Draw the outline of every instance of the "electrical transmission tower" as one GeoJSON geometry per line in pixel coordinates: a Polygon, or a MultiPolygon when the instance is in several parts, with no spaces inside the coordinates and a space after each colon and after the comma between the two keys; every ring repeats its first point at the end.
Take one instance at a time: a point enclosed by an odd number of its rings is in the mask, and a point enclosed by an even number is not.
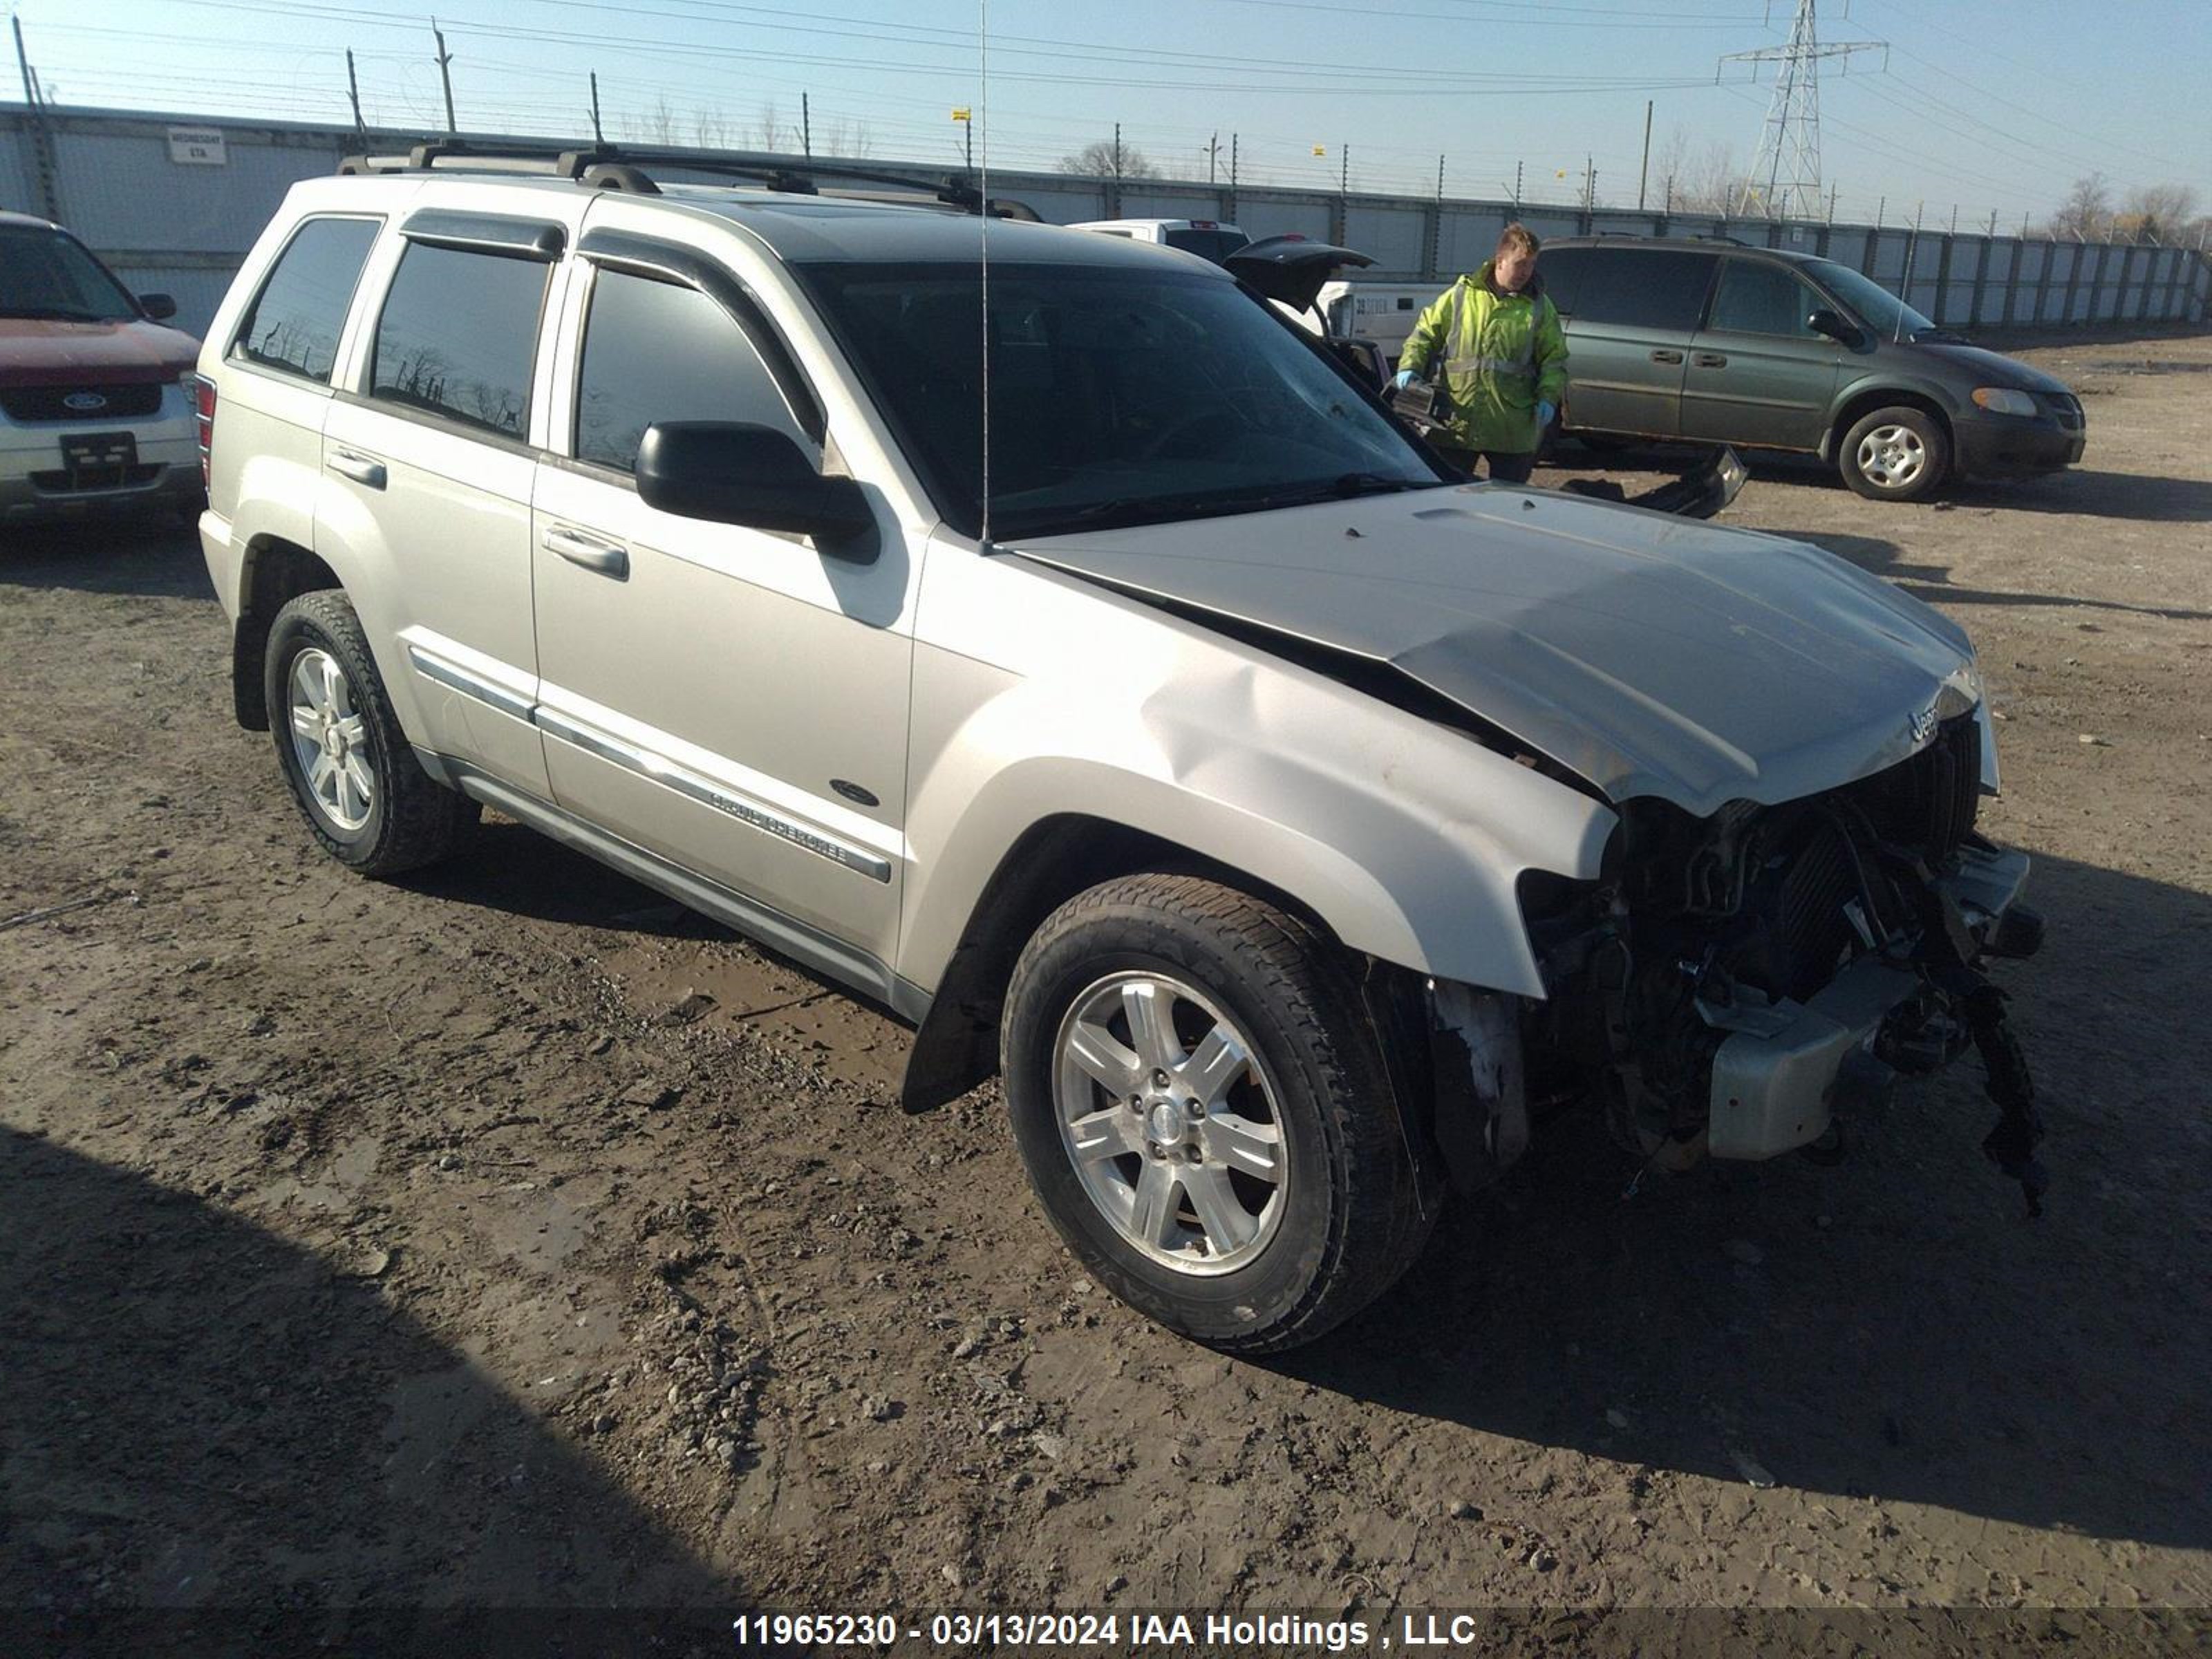
{"type": "Polygon", "coordinates": [[[1741,213],[1759,212],[1770,218],[1819,218],[1823,201],[1817,65],[1820,61],[1881,49],[1887,66],[1887,43],[1864,41],[1822,45],[1816,37],[1815,0],[1799,0],[1788,46],[1725,55],[1720,63],[1747,62],[1754,67],[1767,61],[1780,64],[1756,158],[1742,185],[1737,210],[1741,213]]]}

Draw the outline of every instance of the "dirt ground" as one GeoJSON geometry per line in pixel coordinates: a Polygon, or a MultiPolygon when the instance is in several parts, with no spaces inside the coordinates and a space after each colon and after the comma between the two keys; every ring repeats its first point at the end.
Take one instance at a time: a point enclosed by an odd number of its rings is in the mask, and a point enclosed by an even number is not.
{"type": "Polygon", "coordinates": [[[1963,486],[1930,507],[1877,507],[1810,467],[1761,467],[1726,521],[1812,539],[1957,617],[1977,637],[2002,726],[2005,791],[1984,827],[2034,854],[2048,949],[2005,973],[2044,1096],[2054,1190],[2039,1223],[1977,1152],[1992,1115],[1971,1061],[1858,1125],[1842,1166],[1711,1167],[1639,1188],[1593,1125],[1553,1122],[1502,1189],[1454,1209],[1401,1288],[1322,1346],[1266,1364],[1229,1361],[1148,1326],[1082,1279],[1030,1202],[994,1090],[915,1119],[893,1103],[907,1034],[821,982],[509,823],[458,865],[391,885],[362,883],[313,850],[262,737],[231,721],[224,628],[190,533],[9,536],[0,556],[0,1605],[18,1617],[133,1607],[283,1610],[340,1620],[352,1607],[1190,1608],[2203,1607],[2212,1601],[2212,337],[2095,340],[2025,352],[2084,393],[2092,443],[2082,468],[2033,483],[1963,486]]]}

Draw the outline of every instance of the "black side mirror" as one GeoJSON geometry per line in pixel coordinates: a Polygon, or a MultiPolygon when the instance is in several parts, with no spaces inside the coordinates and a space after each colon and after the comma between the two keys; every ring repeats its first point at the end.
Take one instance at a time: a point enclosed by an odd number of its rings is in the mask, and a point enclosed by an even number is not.
{"type": "Polygon", "coordinates": [[[1856,343],[1860,332],[1838,312],[1826,307],[1813,310],[1807,319],[1807,326],[1814,331],[1832,337],[1847,345],[1856,343]]]}
{"type": "Polygon", "coordinates": [[[678,516],[806,535],[828,542],[849,540],[873,529],[876,521],[860,486],[850,478],[822,476],[797,443],[785,432],[757,424],[669,421],[651,425],[641,441],[635,475],[641,497],[647,505],[678,516]]]}
{"type": "Polygon", "coordinates": [[[147,318],[155,321],[165,321],[173,318],[177,314],[178,307],[173,296],[163,293],[150,293],[137,296],[139,306],[147,318]]]}

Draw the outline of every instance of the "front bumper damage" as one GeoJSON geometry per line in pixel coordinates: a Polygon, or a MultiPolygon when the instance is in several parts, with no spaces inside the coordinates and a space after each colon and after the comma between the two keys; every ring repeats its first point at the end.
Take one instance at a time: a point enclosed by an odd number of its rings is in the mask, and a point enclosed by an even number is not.
{"type": "MultiPolygon", "coordinates": [[[[1946,987],[1954,998],[1971,997],[1980,986],[1960,983],[1960,973],[1981,979],[1972,963],[1984,953],[2026,954],[2040,933],[2015,906],[2028,878],[2029,860],[2025,854],[1982,844],[1960,849],[1958,869],[1930,883],[1930,901],[1941,924],[1934,939],[1863,956],[1806,1001],[1748,1000],[1740,994],[1721,1006],[1699,997],[1697,1012],[1715,1030],[1729,1034],[1713,1057],[1708,1152],[1717,1158],[1764,1159],[1817,1142],[1830,1131],[1838,1095],[1881,1093],[1899,1070],[1933,1070],[1958,1052],[1947,1043],[1886,1044],[1881,1041],[1897,1012],[1946,987]]],[[[1970,1041],[1975,1033],[1961,1006],[1957,1030],[1970,1041]]]]}
{"type": "Polygon", "coordinates": [[[2032,1082],[2001,993],[1983,971],[1990,958],[2032,956],[2042,939],[2042,921],[2020,902],[2030,872],[2027,855],[1996,846],[1973,831],[1973,799],[1991,773],[1970,714],[1943,723],[1936,739],[1897,768],[1823,795],[1767,809],[1741,802],[1700,821],[1668,807],[1629,810],[1596,883],[1542,878],[1522,896],[1546,979],[1547,1000],[1524,1004],[1510,1032],[1500,1032],[1492,1000],[1432,981],[1428,1001],[1437,1145],[1456,1185],[1475,1187],[1495,1178],[1526,1141],[1528,1116],[1545,1104],[1596,1095],[1622,1144],[1654,1169],[1683,1170],[1703,1158],[1763,1160],[1792,1151],[1839,1155],[1844,1123],[1890,1094],[1900,1076],[1929,1074],[1976,1048],[2001,1116],[1983,1147],[2038,1210],[2046,1179],[2033,1154],[2042,1134],[2032,1082]]]}

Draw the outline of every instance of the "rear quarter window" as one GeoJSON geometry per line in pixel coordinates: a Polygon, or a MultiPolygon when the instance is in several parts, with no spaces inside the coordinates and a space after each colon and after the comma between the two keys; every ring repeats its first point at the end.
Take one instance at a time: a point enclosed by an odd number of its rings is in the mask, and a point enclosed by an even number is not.
{"type": "Polygon", "coordinates": [[[362,270],[381,227],[374,220],[325,218],[308,220],[300,227],[280,253],[244,320],[232,348],[232,356],[327,386],[333,372],[338,343],[362,270]]]}
{"type": "Polygon", "coordinates": [[[369,391],[372,398],[431,413],[498,434],[520,439],[526,435],[534,352],[550,265],[535,260],[458,250],[418,242],[408,246],[389,289],[377,328],[369,391]]]}

